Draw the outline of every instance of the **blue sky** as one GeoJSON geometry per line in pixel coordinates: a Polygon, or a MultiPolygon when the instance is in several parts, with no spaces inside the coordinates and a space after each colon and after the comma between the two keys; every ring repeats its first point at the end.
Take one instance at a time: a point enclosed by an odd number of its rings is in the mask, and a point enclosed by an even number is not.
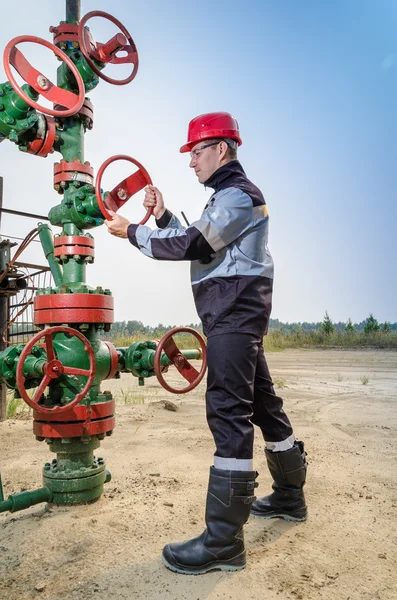
{"type": "MultiPolygon", "coordinates": [[[[150,0],[139,2],[82,1],[82,14],[95,9],[109,11],[126,25],[136,43],[141,61],[138,75],[129,86],[117,87],[102,82],[90,96],[95,106],[95,128],[86,135],[86,157],[96,169],[111,154],[126,153],[141,161],[165,196],[167,205],[179,216],[182,209],[192,221],[198,218],[210,191],[201,187],[188,167],[188,156],[179,154],[179,146],[185,141],[188,121],[199,113],[220,110],[232,112],[239,121],[243,143],[238,155],[248,175],[262,189],[270,210],[270,246],[275,262],[275,289],[272,315],[284,321],[318,321],[327,309],[332,319],[361,321],[372,311],[379,320],[397,321],[396,247],[397,133],[397,4],[393,1],[337,0],[332,2],[304,1],[225,1],[192,3],[180,0],[169,3],[150,0]]],[[[189,264],[150,261],[125,242],[111,237],[102,228],[96,231],[96,262],[88,271],[88,284],[110,287],[116,299],[116,319],[139,319],[147,324],[160,322],[181,324],[197,320],[189,284],[189,264]]],[[[5,179],[5,206],[45,213],[59,200],[52,188],[52,165],[55,155],[46,159],[23,155],[6,141],[0,145],[2,173],[5,179]]],[[[47,28],[64,19],[64,2],[40,1],[41,10],[25,0],[19,0],[17,20],[11,4],[2,8],[1,49],[11,37],[27,33],[51,39],[47,28]]],[[[4,217],[4,234],[27,233],[33,224],[4,217]]],[[[133,220],[140,218],[142,197],[131,199],[122,214],[133,220]]],[[[102,42],[114,32],[96,20],[92,28],[102,42]]],[[[118,169],[107,175],[108,189],[118,182],[118,169]]],[[[48,75],[54,74],[57,63],[48,53],[48,75]]],[[[26,55],[35,58],[35,50],[27,47],[26,55]]]]}

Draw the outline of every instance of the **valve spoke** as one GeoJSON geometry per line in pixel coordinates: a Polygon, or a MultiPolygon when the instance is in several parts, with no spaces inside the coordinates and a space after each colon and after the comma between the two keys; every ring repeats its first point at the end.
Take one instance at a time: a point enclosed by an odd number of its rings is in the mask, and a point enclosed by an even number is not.
{"type": "Polygon", "coordinates": [[[9,62],[16,69],[19,74],[24,80],[27,83],[39,93],[42,93],[43,91],[38,82],[39,78],[43,78],[47,81],[49,85],[53,85],[51,81],[46,78],[43,74],[32,66],[21,51],[15,47],[11,49],[9,62]]]}
{"type": "Polygon", "coordinates": [[[183,359],[183,363],[182,364],[174,363],[177,369],[181,374],[189,383],[193,383],[197,378],[199,376],[199,372],[192,366],[186,358],[181,355],[183,359]]]}
{"type": "Polygon", "coordinates": [[[36,391],[32,399],[34,402],[38,402],[40,400],[41,396],[44,392],[45,388],[47,387],[51,380],[51,378],[47,375],[45,375],[39,386],[36,391]]]}
{"type": "Polygon", "coordinates": [[[105,199],[105,203],[111,198],[112,202],[118,207],[110,210],[116,210],[122,206],[130,197],[144,188],[148,185],[147,179],[144,173],[140,170],[125,179],[114,188],[105,199]]]}
{"type": "Polygon", "coordinates": [[[56,357],[53,345],[52,337],[51,333],[45,333],[45,348],[47,356],[48,361],[51,361],[56,359],[56,357]]]}
{"type": "MultiPolygon", "coordinates": [[[[127,55],[118,57],[116,53],[109,62],[112,64],[124,64],[128,63],[137,64],[138,60],[138,54],[136,50],[136,49],[131,46],[126,47],[122,49],[123,52],[127,52],[127,55]]],[[[120,49],[119,52],[121,51],[120,49]]]]}
{"type": "Polygon", "coordinates": [[[64,366],[63,371],[64,374],[69,375],[75,375],[89,377],[89,376],[91,372],[88,370],[71,367],[64,366]]]}
{"type": "Polygon", "coordinates": [[[184,378],[191,383],[195,381],[199,375],[199,373],[189,362],[183,355],[178,348],[175,343],[173,339],[174,338],[170,338],[164,343],[163,350],[169,359],[174,365],[184,378]]]}

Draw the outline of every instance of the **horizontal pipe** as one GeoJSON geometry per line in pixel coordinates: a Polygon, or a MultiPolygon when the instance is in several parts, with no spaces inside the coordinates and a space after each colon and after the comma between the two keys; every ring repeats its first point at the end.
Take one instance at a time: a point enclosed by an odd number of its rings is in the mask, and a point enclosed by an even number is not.
{"type": "Polygon", "coordinates": [[[34,505],[45,502],[50,502],[52,498],[52,492],[48,488],[44,487],[35,490],[17,493],[9,496],[8,499],[0,502],[0,513],[8,511],[15,512],[26,509],[34,505]]]}

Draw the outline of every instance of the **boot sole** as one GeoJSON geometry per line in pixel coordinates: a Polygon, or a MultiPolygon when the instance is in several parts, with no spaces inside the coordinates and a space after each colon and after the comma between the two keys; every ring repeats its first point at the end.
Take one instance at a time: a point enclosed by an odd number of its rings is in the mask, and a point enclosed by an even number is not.
{"type": "Polygon", "coordinates": [[[288,521],[301,522],[306,521],[307,519],[307,515],[303,516],[294,516],[280,513],[276,514],[268,515],[258,513],[251,511],[250,516],[252,516],[256,518],[268,519],[277,518],[281,518],[288,521]]]}
{"type": "Polygon", "coordinates": [[[170,570],[179,574],[188,575],[198,575],[205,574],[212,571],[216,570],[227,571],[239,571],[245,568],[247,564],[235,566],[230,564],[219,562],[208,566],[208,567],[198,570],[183,570],[182,568],[172,565],[162,556],[162,563],[170,570]]]}

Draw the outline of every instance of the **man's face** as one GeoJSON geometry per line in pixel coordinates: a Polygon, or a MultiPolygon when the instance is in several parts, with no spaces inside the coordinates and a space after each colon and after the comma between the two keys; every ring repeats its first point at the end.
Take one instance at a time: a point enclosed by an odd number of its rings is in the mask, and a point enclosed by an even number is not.
{"type": "Polygon", "coordinates": [[[220,167],[227,149],[227,146],[225,142],[215,142],[212,140],[202,140],[193,146],[191,152],[191,159],[189,166],[194,169],[194,170],[200,184],[202,184],[209,179],[214,172],[220,167]]]}

